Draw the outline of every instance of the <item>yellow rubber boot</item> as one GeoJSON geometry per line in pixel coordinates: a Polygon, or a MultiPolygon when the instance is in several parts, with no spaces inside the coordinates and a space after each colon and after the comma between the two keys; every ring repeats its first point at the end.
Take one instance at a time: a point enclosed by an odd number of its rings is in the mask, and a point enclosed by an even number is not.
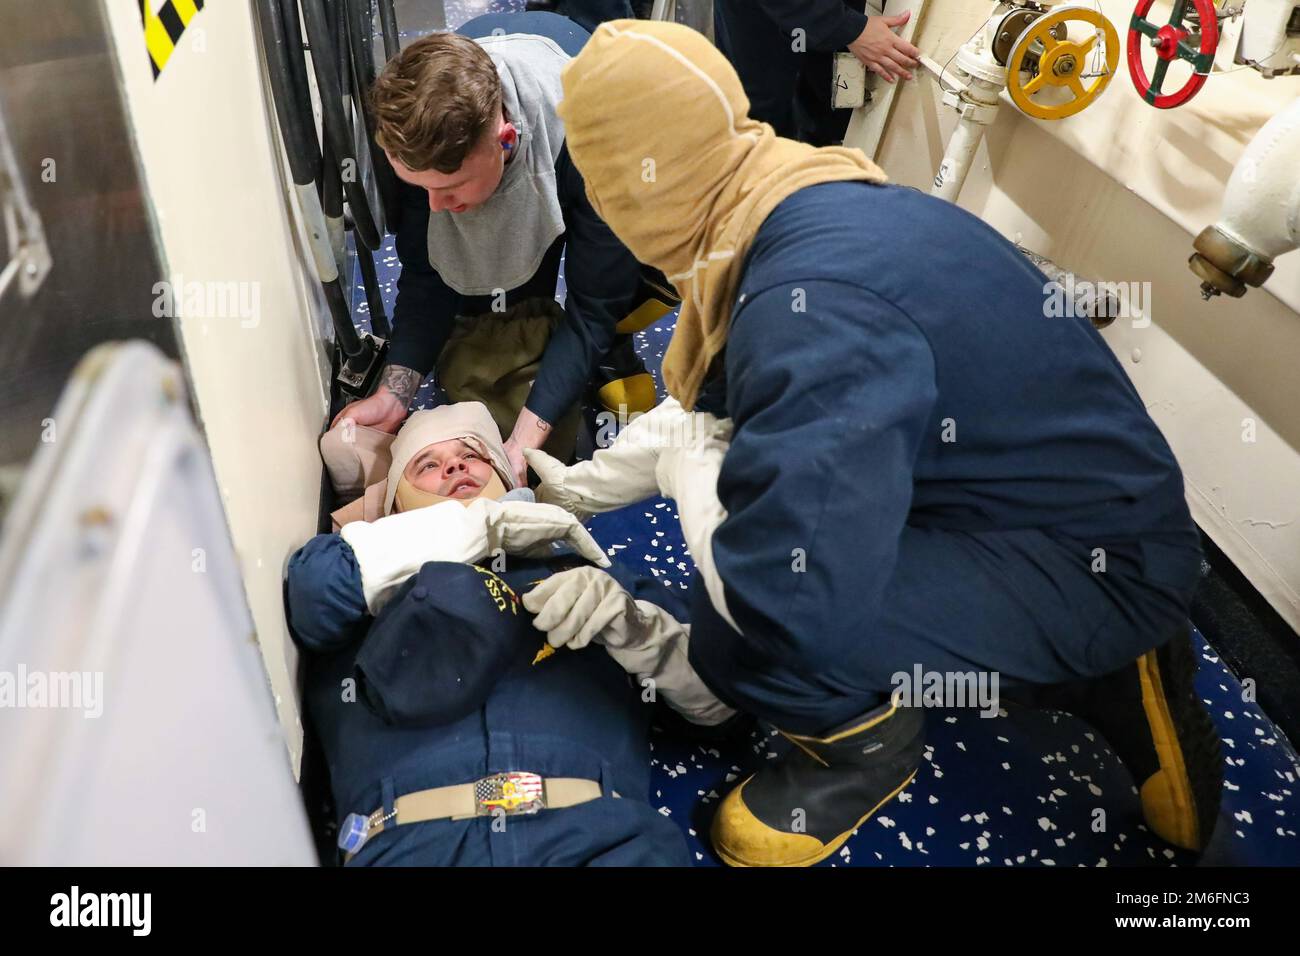
{"type": "Polygon", "coordinates": [[[1180,628],[1180,633],[1161,647],[1147,652],[1129,666],[1104,677],[1050,689],[1039,700],[1043,705],[1068,711],[1096,726],[1129,770],[1138,786],[1144,817],[1153,832],[1175,846],[1199,852],[1208,844],[1219,813],[1222,783],[1221,741],[1211,717],[1193,687],[1198,663],[1187,632],[1180,628]]]}
{"type": "Polygon", "coordinates": [[[893,798],[914,778],[924,744],[924,715],[919,709],[896,708],[891,702],[820,738],[782,733],[795,745],[790,751],[745,780],[725,797],[714,819],[710,836],[715,850],[726,864],[739,867],[810,866],[833,854],[859,826],[893,798]]]}
{"type": "Polygon", "coordinates": [[[600,387],[597,392],[600,402],[607,410],[625,417],[633,413],[647,412],[656,405],[656,393],[653,377],[647,372],[642,371],[633,375],[611,381],[600,387]]]}

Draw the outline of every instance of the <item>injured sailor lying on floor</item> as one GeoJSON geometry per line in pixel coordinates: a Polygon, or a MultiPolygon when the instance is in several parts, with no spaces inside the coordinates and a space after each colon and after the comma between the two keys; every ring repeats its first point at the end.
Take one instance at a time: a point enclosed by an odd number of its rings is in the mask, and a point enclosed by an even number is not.
{"type": "Polygon", "coordinates": [[[688,631],[666,607],[673,594],[651,578],[614,577],[607,558],[574,516],[516,486],[497,428],[484,406],[467,402],[414,413],[395,438],[345,422],[322,438],[322,454],[340,497],[361,491],[355,502],[335,513],[336,531],[310,540],[288,563],[286,593],[291,630],[306,654],[305,703],[325,755],[346,863],[358,865],[685,865],[689,861],[681,831],[648,804],[647,738],[654,700],[661,700],[694,724],[719,725],[735,716],[703,686],[685,661],[688,631]],[[559,571],[560,596],[542,582],[536,604],[553,618],[571,588],[601,595],[598,610],[566,630],[557,621],[533,621],[519,596],[559,571]]]}

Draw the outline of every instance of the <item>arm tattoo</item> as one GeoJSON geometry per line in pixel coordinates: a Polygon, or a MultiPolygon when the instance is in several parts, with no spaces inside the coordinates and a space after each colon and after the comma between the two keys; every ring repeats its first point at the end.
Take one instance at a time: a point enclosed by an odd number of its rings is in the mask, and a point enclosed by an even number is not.
{"type": "Polygon", "coordinates": [[[417,370],[397,365],[390,365],[385,368],[381,378],[381,385],[386,388],[402,401],[404,405],[409,406],[423,380],[423,376],[417,370]]]}

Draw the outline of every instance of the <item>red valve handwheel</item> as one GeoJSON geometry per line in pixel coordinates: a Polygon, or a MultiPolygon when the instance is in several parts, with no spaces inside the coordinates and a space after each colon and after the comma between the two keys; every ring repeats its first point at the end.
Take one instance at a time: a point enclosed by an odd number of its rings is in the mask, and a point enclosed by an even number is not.
{"type": "Polygon", "coordinates": [[[1155,0],[1139,0],[1130,22],[1127,45],[1127,55],[1130,74],[1136,88],[1145,101],[1157,108],[1170,109],[1183,105],[1199,92],[1206,80],[1213,64],[1219,36],[1217,15],[1213,0],[1174,0],[1169,24],[1158,25],[1145,18],[1155,0]],[[1191,63],[1195,72],[1182,88],[1173,93],[1162,93],[1162,87],[1170,62],[1179,59],[1191,63]],[[1199,15],[1201,30],[1199,50],[1189,47],[1185,42],[1191,33],[1183,23],[1189,6],[1194,6],[1199,15]],[[1157,54],[1158,59],[1152,78],[1148,78],[1141,59],[1144,38],[1149,39],[1157,54]]]}

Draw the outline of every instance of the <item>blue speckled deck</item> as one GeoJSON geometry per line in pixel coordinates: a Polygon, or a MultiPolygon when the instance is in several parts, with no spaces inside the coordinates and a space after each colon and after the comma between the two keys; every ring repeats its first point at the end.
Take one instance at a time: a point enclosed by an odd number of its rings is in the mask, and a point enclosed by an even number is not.
{"type": "MultiPolygon", "coordinates": [[[[994,719],[980,718],[975,711],[931,711],[925,760],[912,785],[859,830],[825,866],[1009,866],[1184,866],[1196,861],[1192,854],[1171,848],[1144,827],[1133,781],[1098,732],[1069,715],[1010,706],[994,719]],[[1095,832],[1098,808],[1104,811],[1104,832],[1095,832]]],[[[1300,865],[1300,760],[1292,746],[1256,704],[1244,701],[1241,684],[1197,633],[1202,652],[1197,686],[1224,738],[1225,784],[1220,822],[1202,863],[1228,865],[1300,865]]],[[[707,832],[716,804],[731,786],[781,752],[783,739],[764,727],[731,752],[656,733],[651,738],[652,801],[684,830],[698,865],[720,865],[708,845],[707,832]]],[[[656,499],[593,519],[589,528],[613,559],[661,579],[666,587],[686,589],[693,567],[672,502],[656,499]]],[[[674,313],[637,335],[637,347],[663,393],[659,370],[675,321],[674,313]]],[[[452,27],[478,14],[523,8],[521,0],[448,0],[447,21],[452,27]]],[[[390,314],[399,267],[391,235],[375,260],[390,314]]],[[[426,382],[419,395],[421,408],[437,401],[432,383],[426,382]]],[[[368,327],[364,296],[358,291],[358,327],[368,327]]]]}

